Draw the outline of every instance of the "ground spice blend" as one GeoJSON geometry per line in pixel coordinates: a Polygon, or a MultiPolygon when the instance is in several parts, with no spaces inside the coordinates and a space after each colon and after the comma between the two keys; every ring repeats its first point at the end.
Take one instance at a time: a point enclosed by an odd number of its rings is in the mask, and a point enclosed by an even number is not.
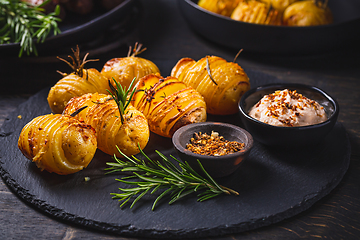
{"type": "Polygon", "coordinates": [[[213,156],[221,156],[237,152],[244,148],[245,144],[235,141],[231,141],[225,140],[223,136],[219,136],[219,133],[212,131],[211,135],[204,133],[198,132],[200,133],[194,133],[194,137],[190,139],[190,143],[186,145],[186,148],[192,152],[197,154],[213,156]]]}

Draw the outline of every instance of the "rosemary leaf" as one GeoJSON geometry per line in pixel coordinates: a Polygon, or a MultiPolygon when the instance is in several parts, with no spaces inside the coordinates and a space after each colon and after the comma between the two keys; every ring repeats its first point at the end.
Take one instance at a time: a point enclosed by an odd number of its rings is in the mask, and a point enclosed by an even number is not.
{"type": "Polygon", "coordinates": [[[131,198],[128,198],[124,201],[123,202],[120,206],[121,207],[127,203],[130,199],[131,198]]]}
{"type": "Polygon", "coordinates": [[[161,177],[166,177],[169,175],[162,173],[164,172],[158,171],[160,170],[155,170],[151,168],[144,166],[138,166],[138,170],[139,169],[143,171],[145,171],[151,174],[161,177]]]}
{"type": "Polygon", "coordinates": [[[145,177],[141,175],[134,173],[136,175],[142,180],[154,183],[161,183],[168,184],[168,181],[165,181],[160,178],[157,178],[145,177]]]}
{"type": "Polygon", "coordinates": [[[218,85],[214,79],[211,72],[210,65],[208,58],[207,56],[206,59],[206,67],[208,74],[209,77],[215,85],[218,85]]]}
{"type": "Polygon", "coordinates": [[[124,167],[122,171],[140,171],[142,170],[137,167],[130,166],[132,167],[124,167]]]}
{"type": "Polygon", "coordinates": [[[152,191],[151,194],[155,193],[155,192],[161,188],[161,185],[157,185],[152,191]]]}
{"type": "MultiPolygon", "coordinates": [[[[171,191],[173,190],[172,188],[168,188],[168,189],[161,193],[155,200],[152,206],[152,210],[154,210],[157,203],[166,195],[171,191]]],[[[155,188],[152,193],[155,192],[155,188]]]]}
{"type": "Polygon", "coordinates": [[[159,156],[163,159],[163,161],[167,163],[167,166],[169,166],[169,168],[175,172],[178,172],[176,173],[181,174],[181,170],[175,166],[172,162],[167,159],[161,152],[157,151],[156,151],[159,156]]]}
{"type": "Polygon", "coordinates": [[[174,197],[173,197],[169,203],[170,204],[172,204],[177,201],[188,195],[189,195],[194,192],[193,189],[191,189],[187,191],[184,192],[185,188],[184,188],[174,197]]]}
{"type": "Polygon", "coordinates": [[[136,188],[120,188],[118,189],[126,193],[133,193],[134,191],[138,191],[136,192],[146,190],[146,188],[140,187],[136,188]]]}
{"type": "Polygon", "coordinates": [[[123,124],[125,120],[124,117],[125,111],[126,109],[129,105],[131,101],[133,95],[136,90],[136,88],[134,88],[130,94],[129,96],[129,93],[134,83],[136,78],[133,79],[128,89],[127,90],[125,86],[124,88],[113,78],[112,78],[116,86],[116,89],[111,83],[109,79],[109,84],[110,90],[107,90],[116,103],[118,107],[120,115],[121,123],[123,124]]]}
{"type": "Polygon", "coordinates": [[[137,197],[132,203],[130,207],[131,209],[133,207],[135,203],[143,197],[150,189],[146,189],[146,190],[142,192],[142,193],[137,196],[137,197]]]}
{"type": "Polygon", "coordinates": [[[203,196],[198,199],[199,202],[202,202],[211,198],[218,196],[220,193],[211,193],[213,194],[208,194],[203,196]]]}
{"type": "Polygon", "coordinates": [[[117,181],[122,182],[129,185],[137,185],[141,184],[141,182],[129,181],[127,181],[123,179],[116,179],[117,181]]]}
{"type": "Polygon", "coordinates": [[[206,175],[213,185],[216,186],[217,189],[222,191],[226,193],[228,193],[228,191],[220,187],[220,185],[218,185],[216,181],[208,174],[201,164],[199,160],[197,160],[199,164],[199,165],[202,170],[206,175]]]}

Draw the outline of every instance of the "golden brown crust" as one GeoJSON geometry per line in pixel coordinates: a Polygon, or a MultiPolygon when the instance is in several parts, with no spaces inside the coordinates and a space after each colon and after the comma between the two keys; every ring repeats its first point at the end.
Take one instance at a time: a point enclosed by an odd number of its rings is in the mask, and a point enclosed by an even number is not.
{"type": "Polygon", "coordinates": [[[244,1],[240,2],[231,15],[231,18],[235,20],[240,21],[257,24],[274,25],[281,25],[281,15],[278,10],[272,9],[265,3],[255,0],[250,0],[248,1],[244,1]]]}
{"type": "Polygon", "coordinates": [[[141,78],[137,86],[137,91],[134,95],[133,100],[133,105],[145,115],[148,120],[150,129],[152,132],[165,137],[171,137],[176,130],[182,126],[195,122],[206,121],[206,105],[202,96],[195,90],[191,87],[186,86],[185,84],[174,77],[163,78],[154,74],[152,74],[141,78]]]}
{"type": "Polygon", "coordinates": [[[319,3],[315,3],[312,1],[307,0],[307,1],[296,2],[291,5],[285,9],[284,13],[283,18],[284,25],[291,26],[312,26],[329,24],[333,22],[333,17],[331,12],[328,6],[324,7],[319,3]]]}
{"type": "Polygon", "coordinates": [[[226,16],[230,16],[233,11],[237,5],[241,0],[199,0],[198,5],[203,8],[209,11],[226,16]]]}
{"type": "Polygon", "coordinates": [[[82,123],[71,117],[58,114],[54,115],[50,114],[37,117],[24,126],[20,134],[18,142],[18,146],[24,156],[36,163],[36,164],[41,170],[45,170],[49,172],[54,172],[61,175],[71,174],[81,170],[89,164],[95,154],[97,147],[97,143],[94,129],[89,125],[82,123]]]}
{"type": "Polygon", "coordinates": [[[183,126],[194,123],[201,122],[205,122],[206,120],[206,109],[202,107],[198,107],[187,113],[178,119],[178,120],[169,131],[170,135],[173,135],[177,129],[178,129],[183,126]]]}
{"type": "Polygon", "coordinates": [[[73,73],[68,75],[64,77],[60,80],[50,89],[47,100],[49,105],[51,109],[54,113],[61,113],[70,99],[74,97],[82,96],[84,94],[89,93],[93,93],[97,92],[99,93],[106,94],[109,88],[108,81],[100,72],[93,68],[91,69],[83,70],[83,78],[73,73]]]}
{"type": "Polygon", "coordinates": [[[218,115],[226,115],[238,112],[238,107],[237,105],[243,93],[250,89],[250,84],[248,76],[245,72],[237,63],[229,62],[222,58],[214,56],[208,56],[196,61],[190,59],[180,60],[172,71],[173,76],[178,76],[179,80],[192,87],[198,91],[203,96],[206,103],[208,113],[218,115]],[[212,78],[211,80],[208,69],[208,65],[212,78]]]}
{"type": "Polygon", "coordinates": [[[115,58],[111,59],[105,63],[101,72],[104,76],[112,82],[115,88],[115,83],[113,83],[113,79],[124,87],[128,88],[135,77],[135,83],[141,78],[149,74],[156,73],[160,73],[158,67],[151,61],[143,58],[131,56],[129,57],[119,58],[115,58]]]}
{"type": "Polygon", "coordinates": [[[179,78],[180,74],[185,71],[183,70],[190,65],[195,63],[196,61],[190,58],[181,58],[173,68],[171,72],[171,76],[174,77],[179,78]]]}
{"type": "Polygon", "coordinates": [[[98,148],[107,154],[122,157],[116,147],[117,145],[121,151],[128,156],[137,154],[139,151],[139,145],[142,150],[147,145],[149,138],[149,130],[148,123],[144,115],[140,111],[136,110],[133,106],[129,105],[124,116],[125,121],[122,125],[118,108],[118,107],[113,99],[109,95],[93,93],[95,94],[87,94],[70,100],[63,113],[68,114],[73,112],[84,106],[88,106],[75,117],[90,125],[95,129],[98,143],[98,148]]]}

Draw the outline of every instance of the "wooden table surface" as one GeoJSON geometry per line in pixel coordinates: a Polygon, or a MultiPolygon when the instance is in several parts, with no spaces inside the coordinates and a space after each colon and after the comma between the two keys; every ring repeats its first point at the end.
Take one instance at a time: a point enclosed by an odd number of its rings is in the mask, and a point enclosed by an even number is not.
{"type": "MultiPolygon", "coordinates": [[[[283,81],[309,84],[320,87],[338,100],[340,107],[340,114],[338,119],[344,126],[348,134],[352,147],[350,167],[340,184],[329,194],[303,213],[273,225],[247,232],[207,239],[245,239],[249,240],[268,239],[359,239],[360,233],[360,75],[360,51],[358,46],[348,46],[347,50],[338,51],[334,50],[322,55],[310,56],[279,56],[249,53],[245,49],[236,62],[244,68],[262,72],[275,76],[283,81]]],[[[142,43],[148,48],[141,56],[151,60],[157,64],[164,76],[169,75],[172,67],[181,57],[189,57],[199,59],[207,55],[216,55],[232,61],[237,51],[213,44],[195,34],[189,27],[183,19],[175,1],[161,0],[151,1],[141,0],[141,17],[133,29],[118,41],[108,46],[96,47],[90,51],[90,58],[99,58],[98,62],[91,63],[86,67],[96,67],[99,71],[106,61],[112,58],[126,56],[129,47],[137,41],[142,43]]],[[[3,181],[0,181],[0,239],[135,239],[111,235],[62,222],[36,210],[16,196],[6,185],[3,181]]],[[[0,51],[0,126],[9,113],[16,110],[17,106],[28,99],[32,95],[45,87],[53,85],[60,77],[56,70],[67,72],[69,68],[53,56],[25,57],[19,60],[15,57],[3,56],[0,51]]],[[[70,49],[64,55],[71,54],[70,49]]]]}

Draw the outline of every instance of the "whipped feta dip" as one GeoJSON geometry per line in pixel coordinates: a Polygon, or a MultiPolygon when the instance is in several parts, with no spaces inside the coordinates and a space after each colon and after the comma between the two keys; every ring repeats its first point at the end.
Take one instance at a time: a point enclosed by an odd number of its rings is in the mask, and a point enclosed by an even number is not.
{"type": "Polygon", "coordinates": [[[296,92],[296,90],[293,91],[286,89],[284,90],[278,90],[271,94],[265,96],[256,104],[250,109],[249,115],[254,118],[260,121],[271,125],[285,127],[296,127],[317,124],[327,120],[327,116],[323,107],[319,103],[304,96],[296,92]]]}

